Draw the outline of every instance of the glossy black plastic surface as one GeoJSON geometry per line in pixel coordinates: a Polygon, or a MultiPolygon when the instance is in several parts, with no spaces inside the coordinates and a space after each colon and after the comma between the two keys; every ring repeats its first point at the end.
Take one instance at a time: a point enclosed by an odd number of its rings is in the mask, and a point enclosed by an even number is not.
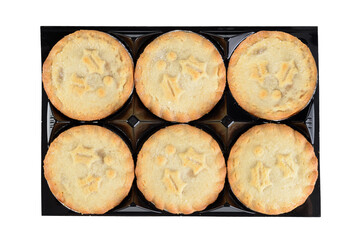
{"type": "MultiPolygon", "coordinates": [[[[74,120],[65,116],[53,107],[42,86],[42,140],[41,145],[42,155],[41,164],[42,204],[42,215],[81,215],[64,207],[52,194],[44,177],[43,168],[43,161],[50,143],[62,132],[74,126],[84,124],[94,124],[106,127],[121,136],[131,149],[135,163],[137,154],[145,140],[159,129],[172,124],[153,115],[141,102],[135,90],[128,101],[117,112],[106,118],[98,121],[86,122],[74,120]]],[[[223,58],[226,68],[231,55],[237,45],[249,35],[260,30],[275,30],[287,32],[297,37],[309,47],[314,57],[318,68],[318,34],[317,27],[52,27],[41,27],[41,40],[42,62],[44,62],[52,47],[64,36],[80,29],[92,29],[105,32],[113,36],[123,43],[131,55],[135,63],[147,44],[163,33],[174,30],[189,30],[200,34],[210,40],[218,49],[223,58]]],[[[223,151],[226,160],[232,146],[240,135],[254,125],[261,124],[269,121],[257,118],[243,110],[236,102],[227,85],[224,94],[219,102],[212,111],[198,120],[188,123],[204,130],[212,135],[218,142],[223,151]]],[[[301,133],[313,144],[320,168],[319,144],[319,79],[318,81],[316,91],[310,102],[302,111],[288,119],[279,122],[290,126],[301,133]]],[[[137,188],[135,180],[128,196],[116,207],[103,215],[136,216],[153,216],[174,215],[164,211],[158,210],[152,203],[148,202],[137,188]]],[[[226,179],[225,186],[217,200],[203,211],[194,213],[191,215],[210,216],[264,216],[245,207],[232,193],[226,179]]],[[[313,192],[303,205],[286,214],[279,216],[291,216],[316,217],[320,216],[320,169],[319,176],[313,192]]]]}

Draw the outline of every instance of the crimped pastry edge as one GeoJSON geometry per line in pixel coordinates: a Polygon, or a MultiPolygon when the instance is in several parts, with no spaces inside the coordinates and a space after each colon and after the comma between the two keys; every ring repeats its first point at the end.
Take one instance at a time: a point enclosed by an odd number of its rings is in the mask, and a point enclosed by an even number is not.
{"type": "Polygon", "coordinates": [[[137,186],[138,188],[146,199],[148,201],[154,204],[156,208],[160,210],[164,210],[170,213],[177,214],[183,214],[187,215],[199,211],[203,210],[217,199],[220,192],[223,190],[225,182],[226,174],[226,167],[224,158],[220,147],[216,140],[212,136],[206,132],[196,127],[186,124],[176,124],[162,128],[149,137],[144,143],[141,149],[138,154],[135,172],[137,186]],[[142,180],[142,172],[145,171],[143,165],[143,149],[147,148],[148,146],[156,143],[156,138],[163,134],[167,135],[167,131],[184,131],[184,128],[187,133],[194,134],[200,134],[199,138],[210,140],[212,146],[217,148],[216,162],[219,169],[219,180],[215,186],[213,194],[208,196],[203,202],[196,204],[189,208],[187,208],[184,206],[178,206],[174,204],[168,203],[156,197],[153,192],[149,191],[143,183],[142,180]]]}
{"type": "Polygon", "coordinates": [[[149,109],[152,113],[161,118],[173,122],[186,123],[200,118],[212,110],[215,106],[220,100],[224,92],[225,87],[226,83],[226,71],[225,67],[224,62],[218,50],[210,40],[199,34],[186,30],[174,30],[163,34],[157,37],[150,43],[146,46],[144,50],[141,54],[136,63],[134,76],[135,86],[136,91],[141,101],[147,109],[149,109]],[[222,77],[218,80],[219,82],[214,99],[213,104],[206,106],[204,106],[196,111],[185,113],[177,113],[175,114],[166,109],[162,109],[156,102],[154,105],[152,96],[146,93],[145,87],[141,80],[143,73],[142,65],[146,62],[152,60],[146,56],[148,55],[147,51],[151,51],[152,48],[156,48],[155,46],[159,41],[163,41],[164,38],[180,36],[186,34],[195,40],[200,40],[204,42],[211,51],[215,50],[217,54],[216,55],[216,60],[221,66],[221,73],[222,77]]]}
{"type": "Polygon", "coordinates": [[[79,125],[71,128],[63,132],[51,143],[43,162],[44,176],[48,184],[50,190],[56,199],[63,205],[69,209],[75,212],[83,214],[103,214],[120,204],[129,193],[131,189],[134,178],[134,163],[131,152],[129,148],[122,138],[110,130],[106,128],[100,126],[94,125],[79,125]],[[105,203],[102,208],[98,208],[93,210],[89,210],[85,207],[76,207],[74,203],[64,198],[63,193],[57,186],[57,183],[53,181],[52,177],[54,172],[50,166],[52,161],[55,160],[51,156],[56,150],[56,145],[64,139],[70,137],[69,135],[75,134],[79,131],[92,132],[99,132],[102,136],[106,136],[110,138],[109,141],[112,141],[120,147],[122,152],[127,152],[128,157],[126,160],[126,164],[129,168],[126,174],[125,183],[121,189],[121,191],[117,193],[118,197],[112,201],[105,203]]]}
{"type": "Polygon", "coordinates": [[[317,70],[316,63],[312,54],[309,48],[296,37],[290,34],[284,32],[278,31],[260,31],[246,37],[236,48],[233,53],[229,61],[227,72],[227,76],[229,88],[232,95],[236,101],[244,110],[257,117],[268,120],[280,121],[288,118],[298,113],[304,109],[310,103],[313,96],[316,90],[317,82],[317,70]],[[247,51],[248,47],[261,40],[269,37],[273,37],[278,38],[282,40],[289,41],[296,43],[302,51],[306,53],[307,59],[309,63],[311,74],[311,85],[305,96],[303,101],[299,101],[290,111],[279,111],[274,113],[272,112],[265,113],[258,111],[258,109],[250,104],[248,104],[245,97],[237,93],[234,84],[236,81],[236,77],[233,71],[239,58],[242,53],[247,51]]]}
{"type": "Polygon", "coordinates": [[[123,44],[117,39],[111,35],[107,33],[95,30],[78,30],[65,36],[56,43],[50,51],[43,65],[42,80],[44,89],[50,101],[54,106],[57,109],[66,116],[70,118],[83,121],[87,121],[98,120],[106,117],[114,113],[118,110],[124,105],[131,95],[133,91],[134,87],[134,79],[133,75],[134,71],[134,63],[131,55],[123,44]],[[73,110],[65,109],[62,103],[56,95],[52,86],[52,81],[51,72],[53,60],[58,52],[60,52],[70,39],[77,36],[81,36],[83,34],[92,34],[100,36],[107,41],[111,42],[111,45],[114,45],[120,51],[121,57],[128,60],[124,60],[130,64],[130,66],[128,66],[130,74],[124,85],[123,90],[117,104],[112,104],[110,107],[104,108],[104,111],[99,111],[98,113],[86,114],[80,114],[73,110]]]}
{"type": "Polygon", "coordinates": [[[227,165],[227,169],[228,179],[231,191],[232,191],[237,199],[247,207],[253,211],[268,215],[277,215],[287,213],[304,204],[313,191],[318,177],[318,160],[315,154],[313,147],[306,139],[302,134],[288,126],[284,124],[267,123],[265,124],[257,125],[251,128],[244,133],[240,136],[232,147],[229,155],[227,165]],[[242,191],[239,187],[235,185],[237,179],[234,175],[233,164],[234,158],[232,157],[235,153],[237,148],[248,138],[254,133],[252,132],[261,131],[267,128],[279,128],[288,134],[292,133],[298,141],[302,141],[305,142],[305,150],[312,153],[312,156],[309,162],[308,168],[312,170],[308,177],[308,185],[303,189],[303,193],[302,197],[297,200],[297,202],[293,202],[278,209],[275,209],[270,206],[263,206],[260,202],[250,201],[247,193],[242,191]]]}

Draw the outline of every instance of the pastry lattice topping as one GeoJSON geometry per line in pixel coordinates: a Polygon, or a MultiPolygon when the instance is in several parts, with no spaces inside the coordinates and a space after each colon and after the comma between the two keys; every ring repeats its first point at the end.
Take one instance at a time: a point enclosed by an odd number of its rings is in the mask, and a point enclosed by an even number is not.
{"type": "Polygon", "coordinates": [[[181,69],[182,74],[187,74],[191,76],[192,80],[196,81],[197,80],[203,77],[207,77],[206,68],[207,64],[199,61],[194,57],[191,55],[188,59],[182,60],[179,61],[179,62],[181,66],[182,70],[181,69]]]}
{"type": "Polygon", "coordinates": [[[90,73],[94,73],[103,74],[104,72],[105,61],[98,55],[98,51],[96,50],[84,49],[82,60],[85,64],[89,72],[90,73]]]}
{"type": "Polygon", "coordinates": [[[71,84],[72,88],[78,95],[82,95],[86,92],[91,90],[92,89],[88,83],[87,82],[85,78],[83,77],[78,76],[76,73],[73,73],[71,76],[71,84]]]}
{"type": "Polygon", "coordinates": [[[277,154],[277,159],[276,166],[280,168],[282,171],[285,178],[289,177],[293,177],[295,173],[295,164],[291,157],[290,158],[290,154],[284,155],[279,154],[278,156],[277,154]]]}
{"type": "Polygon", "coordinates": [[[293,84],[293,79],[298,72],[298,70],[296,67],[294,60],[293,60],[289,62],[282,62],[279,70],[276,74],[277,80],[278,78],[279,87],[285,87],[285,86],[293,84]]]}
{"type": "Polygon", "coordinates": [[[82,188],[84,192],[88,194],[91,193],[95,192],[98,190],[101,177],[97,177],[89,174],[88,176],[84,178],[80,178],[78,181],[78,183],[82,188]]]}
{"type": "Polygon", "coordinates": [[[180,157],[182,161],[184,166],[189,167],[191,168],[195,176],[196,175],[204,168],[205,168],[205,158],[204,154],[197,153],[191,146],[186,152],[182,153],[179,154],[179,158],[180,157]]]}
{"type": "Polygon", "coordinates": [[[265,167],[262,162],[258,161],[255,166],[251,170],[251,185],[252,185],[260,192],[261,192],[267,187],[272,184],[269,178],[270,168],[265,167]]]}
{"type": "Polygon", "coordinates": [[[180,176],[180,172],[177,170],[174,171],[167,168],[164,171],[164,176],[162,180],[164,183],[168,191],[174,193],[180,196],[183,190],[186,185],[186,183],[182,180],[180,176]]]}
{"type": "Polygon", "coordinates": [[[256,79],[260,84],[264,83],[265,78],[269,73],[267,67],[268,63],[267,60],[256,65],[253,65],[251,69],[251,73],[250,73],[251,78],[256,79]]]}
{"type": "Polygon", "coordinates": [[[72,159],[77,163],[81,163],[86,165],[89,167],[93,161],[98,157],[95,156],[97,156],[95,152],[92,148],[86,148],[82,145],[80,143],[77,147],[70,152],[72,159]]]}
{"type": "Polygon", "coordinates": [[[174,77],[171,76],[167,74],[164,74],[163,77],[161,84],[161,86],[164,92],[165,97],[168,99],[173,101],[178,99],[183,92],[183,89],[180,88],[178,81],[178,75],[174,77]]]}
{"type": "MultiPolygon", "coordinates": [[[[253,65],[250,73],[250,77],[258,81],[259,85],[264,88],[261,89],[259,93],[259,97],[264,100],[269,94],[268,90],[266,90],[266,86],[265,79],[272,76],[276,78],[276,87],[283,88],[289,85],[293,85],[293,79],[298,72],[294,60],[293,60],[289,62],[282,62],[278,71],[273,75],[268,71],[268,62],[264,61],[258,64],[253,65]]],[[[272,89],[270,97],[275,100],[278,100],[282,98],[282,92],[278,89],[272,89]]]]}

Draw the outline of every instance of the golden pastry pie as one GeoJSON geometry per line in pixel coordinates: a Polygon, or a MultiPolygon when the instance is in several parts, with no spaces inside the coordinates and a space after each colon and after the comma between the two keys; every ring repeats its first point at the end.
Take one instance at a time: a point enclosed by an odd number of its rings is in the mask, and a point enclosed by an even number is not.
{"type": "Polygon", "coordinates": [[[110,35],[102,32],[91,30],[80,30],[66,36],[62,39],[53,47],[43,65],[43,73],[42,77],[45,90],[52,104],[60,111],[67,116],[74,119],[87,121],[100,119],[108,116],[116,111],[126,102],[133,90],[133,62],[129,54],[121,43],[110,35]]]}
{"type": "Polygon", "coordinates": [[[231,57],[228,69],[228,81],[231,92],[237,102],[243,109],[256,116],[264,119],[273,120],[280,120],[285,119],[299,112],[307,105],[314,93],[317,81],[317,68],[313,57],[308,47],[297,38],[287,33],[275,31],[260,31],[248,37],[242,42],[238,46],[231,57]]]}
{"type": "Polygon", "coordinates": [[[195,127],[188,125],[173,125],[162,129],[151,136],[144,144],[139,152],[135,172],[137,179],[137,185],[147,200],[155,204],[158,209],[165,210],[171,213],[178,214],[190,214],[196,211],[201,211],[216,200],[224,185],[226,170],[225,161],[218,143],[207,133],[195,127]]]}
{"type": "Polygon", "coordinates": [[[187,122],[198,119],[210,111],[220,99],[224,91],[226,79],[226,73],[224,64],[221,56],[214,45],[210,41],[195,33],[186,31],[172,31],[160,36],[150,43],[145,49],[138,60],[135,71],[135,88],[141,100],[148,109],[153,113],[159,117],[169,121],[182,122],[187,122]]]}
{"type": "Polygon", "coordinates": [[[84,214],[100,214],[104,213],[118,205],[128,194],[132,185],[134,174],[134,165],[131,153],[128,147],[120,137],[108,129],[99,126],[91,125],[83,125],[71,128],[60,134],[51,144],[44,160],[44,174],[51,191],[58,200],[63,204],[74,211],[84,214]]]}
{"type": "Polygon", "coordinates": [[[240,136],[232,148],[228,160],[228,178],[232,191],[239,200],[247,207],[257,212],[272,215],[289,212],[304,203],[313,190],[318,176],[318,161],[315,155],[312,145],[300,133],[285,125],[279,124],[265,124],[255,126],[240,136]]]}

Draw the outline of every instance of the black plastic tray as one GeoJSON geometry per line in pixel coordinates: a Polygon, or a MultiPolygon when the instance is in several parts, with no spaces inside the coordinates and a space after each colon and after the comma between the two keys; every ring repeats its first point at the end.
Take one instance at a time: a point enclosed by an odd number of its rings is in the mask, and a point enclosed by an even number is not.
{"type": "MultiPolygon", "coordinates": [[[[43,166],[43,161],[50,143],[63,131],[77,125],[86,124],[95,124],[108,128],[122,137],[129,144],[136,165],[136,157],[143,143],[148,137],[159,129],[174,123],[163,120],[152,114],[142,103],[134,90],[129,100],[117,112],[102,120],[87,122],[74,120],[65,116],[53,107],[42,86],[42,129],[41,154],[42,215],[80,215],[63,206],[52,194],[44,177],[43,166]]],[[[61,27],[41,26],[41,41],[42,63],[44,62],[52,47],[64,36],[80,29],[92,29],[105,32],[115,37],[123,43],[131,55],[135,64],[146,45],[158,36],[166,32],[174,30],[189,30],[200,34],[210,40],[218,49],[223,58],[226,68],[231,55],[237,45],[249,35],[260,30],[275,30],[287,32],[297,37],[309,47],[314,57],[318,68],[318,34],[317,27],[61,27]]],[[[218,141],[226,160],[232,146],[241,134],[254,125],[270,122],[253,116],[242,109],[236,102],[226,85],[224,94],[219,102],[212,111],[198,120],[188,123],[202,129],[209,133],[218,141]]],[[[280,122],[288,125],[301,133],[313,144],[315,153],[319,160],[319,79],[315,94],[306,108],[290,118],[280,122]]],[[[191,214],[190,216],[264,216],[245,207],[231,192],[227,179],[225,186],[215,202],[202,211],[191,214]]],[[[128,196],[116,207],[103,215],[136,216],[153,216],[174,215],[164,211],[158,210],[152,203],[148,202],[137,188],[135,180],[128,196]]],[[[316,217],[320,216],[320,168],[319,175],[314,190],[305,203],[292,211],[279,216],[291,216],[316,217]]]]}

